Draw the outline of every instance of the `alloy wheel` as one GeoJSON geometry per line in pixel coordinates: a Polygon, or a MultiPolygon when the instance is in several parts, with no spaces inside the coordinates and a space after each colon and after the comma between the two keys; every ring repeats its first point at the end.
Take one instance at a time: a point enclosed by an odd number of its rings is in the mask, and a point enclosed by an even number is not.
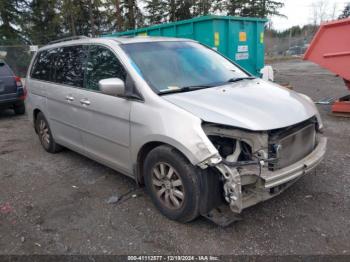
{"type": "Polygon", "coordinates": [[[45,148],[49,148],[50,141],[50,137],[49,128],[44,120],[40,120],[39,129],[39,134],[41,141],[45,148]]]}
{"type": "Polygon", "coordinates": [[[171,209],[178,209],[182,207],[184,200],[185,194],[183,185],[182,181],[180,177],[172,166],[167,163],[157,163],[152,170],[152,184],[158,198],[165,206],[171,209]]]}

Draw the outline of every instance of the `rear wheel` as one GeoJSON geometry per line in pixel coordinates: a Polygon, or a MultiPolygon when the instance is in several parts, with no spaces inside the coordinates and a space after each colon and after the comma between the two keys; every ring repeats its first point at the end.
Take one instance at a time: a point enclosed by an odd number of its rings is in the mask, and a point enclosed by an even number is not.
{"type": "Polygon", "coordinates": [[[23,115],[25,112],[25,107],[24,103],[20,103],[22,104],[15,104],[14,107],[15,114],[19,115],[23,115]]]}
{"type": "Polygon", "coordinates": [[[199,214],[200,185],[198,177],[199,170],[195,167],[179,152],[174,148],[163,145],[152,150],[145,159],[144,172],[144,176],[146,188],[150,195],[152,200],[161,213],[170,219],[182,222],[188,222],[196,218],[199,214]]]}
{"type": "Polygon", "coordinates": [[[62,150],[62,147],[55,142],[52,135],[49,125],[46,119],[42,113],[38,113],[35,126],[39,137],[39,139],[44,149],[48,152],[52,153],[56,153],[62,150]]]}

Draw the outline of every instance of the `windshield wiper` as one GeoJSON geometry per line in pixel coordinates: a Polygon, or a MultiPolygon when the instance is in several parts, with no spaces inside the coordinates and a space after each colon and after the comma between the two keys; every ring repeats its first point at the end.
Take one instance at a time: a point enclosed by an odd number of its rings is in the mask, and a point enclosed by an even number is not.
{"type": "Polygon", "coordinates": [[[256,78],[254,77],[238,77],[236,78],[232,78],[227,81],[228,82],[236,82],[244,80],[251,80],[256,78]]]}
{"type": "Polygon", "coordinates": [[[174,93],[187,92],[202,89],[213,87],[213,85],[194,85],[192,86],[185,86],[180,88],[164,90],[165,91],[160,91],[159,94],[160,95],[174,93]]]}
{"type": "Polygon", "coordinates": [[[204,85],[200,85],[186,86],[179,88],[170,89],[162,91],[161,91],[157,94],[161,95],[173,93],[187,92],[202,89],[209,88],[211,87],[223,85],[230,82],[237,82],[243,80],[248,80],[257,79],[254,77],[239,77],[235,78],[232,78],[228,80],[225,82],[216,84],[204,85]]]}

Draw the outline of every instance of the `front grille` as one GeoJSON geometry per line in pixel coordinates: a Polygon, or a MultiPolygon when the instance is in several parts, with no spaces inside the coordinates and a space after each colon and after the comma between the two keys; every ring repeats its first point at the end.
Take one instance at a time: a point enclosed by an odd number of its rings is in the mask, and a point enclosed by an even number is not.
{"type": "Polygon", "coordinates": [[[276,158],[276,161],[269,164],[269,170],[277,170],[295,163],[303,158],[307,155],[312,152],[316,145],[316,123],[312,120],[308,120],[298,125],[281,130],[278,132],[272,132],[269,136],[269,158],[276,158]]]}

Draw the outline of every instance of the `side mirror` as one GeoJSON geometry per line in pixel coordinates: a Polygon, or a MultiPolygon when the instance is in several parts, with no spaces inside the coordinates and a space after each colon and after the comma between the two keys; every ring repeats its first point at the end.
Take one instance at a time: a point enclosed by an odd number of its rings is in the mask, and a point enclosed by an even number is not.
{"type": "Polygon", "coordinates": [[[118,78],[107,78],[109,79],[104,79],[100,80],[98,84],[99,86],[99,90],[104,94],[110,95],[113,96],[122,96],[124,95],[125,87],[124,81],[118,78]]]}

